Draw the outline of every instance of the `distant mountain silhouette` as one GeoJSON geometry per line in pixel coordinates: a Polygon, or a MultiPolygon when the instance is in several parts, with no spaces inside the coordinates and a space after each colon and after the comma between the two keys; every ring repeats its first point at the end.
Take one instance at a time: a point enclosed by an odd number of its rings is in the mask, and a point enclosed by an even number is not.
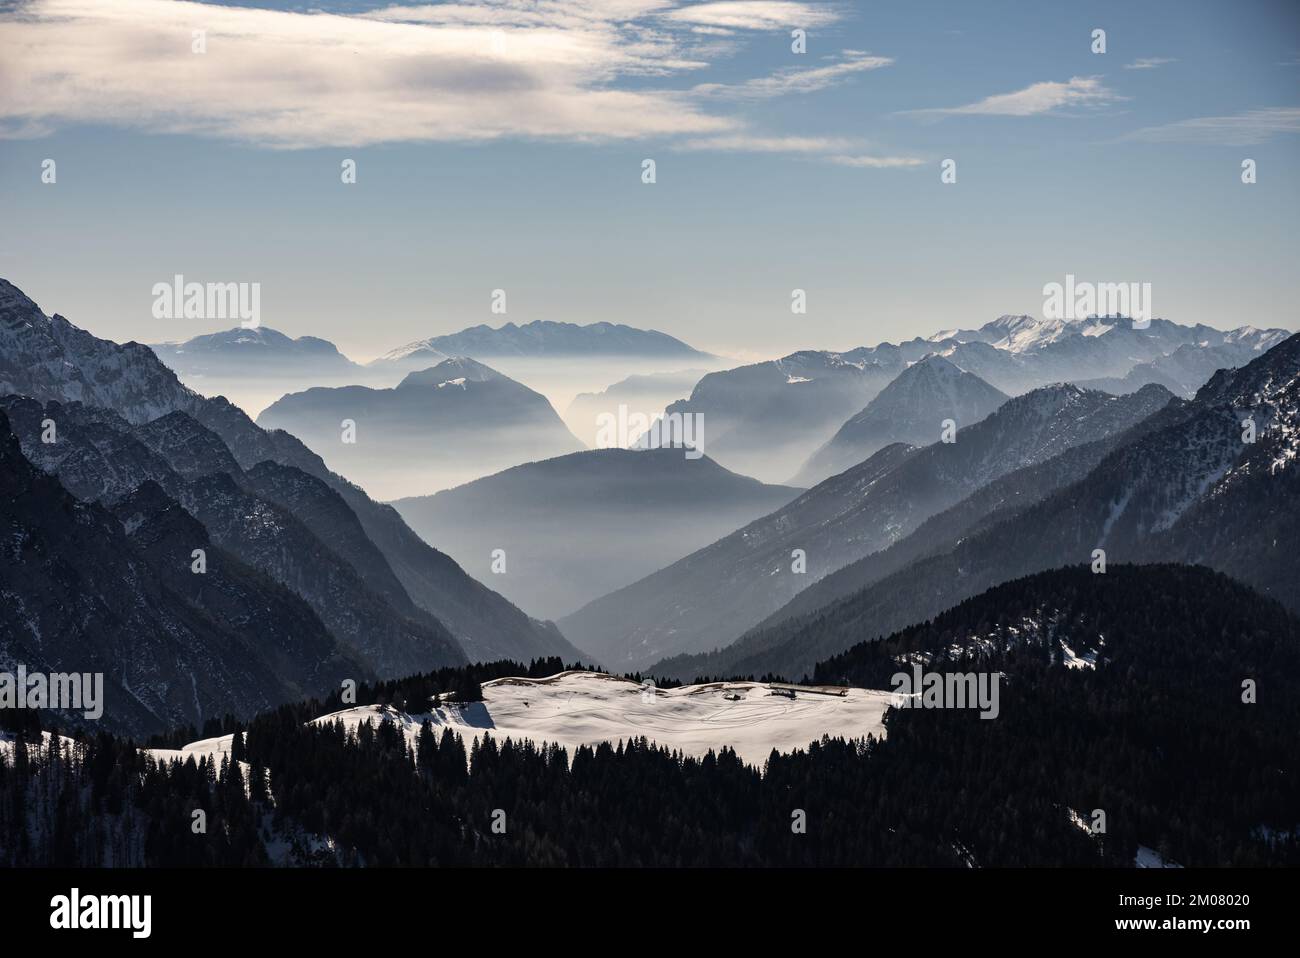
{"type": "Polygon", "coordinates": [[[800,489],[766,485],[723,469],[706,457],[688,460],[681,449],[622,450],[605,448],[522,465],[435,495],[398,500],[392,504],[414,530],[447,551],[473,575],[492,584],[527,611],[546,618],[562,615],[609,591],[624,586],[793,499],[800,489]],[[492,574],[492,552],[505,550],[506,574],[492,574]]]}
{"type": "Polygon", "coordinates": [[[307,336],[292,338],[269,327],[262,326],[252,329],[239,328],[197,336],[182,342],[151,344],[151,348],[166,365],[183,376],[206,375],[225,377],[293,376],[297,378],[312,376],[329,379],[361,372],[363,368],[340,353],[334,344],[317,337],[307,336]]]}
{"type": "Polygon", "coordinates": [[[1298,333],[1239,369],[1219,371],[1190,403],[1171,402],[1079,479],[1024,507],[1010,502],[940,550],[927,554],[827,605],[753,631],[719,651],[660,663],[665,674],[766,671],[796,674],[858,642],[922,620],[1001,582],[1067,564],[1092,561],[1093,549],[1103,549],[1108,562],[1177,562],[1202,564],[1226,573],[1300,612],[1300,569],[1289,546],[1300,538],[1300,470],[1296,466],[1300,429],[1300,337],[1298,333]],[[1246,418],[1256,425],[1255,442],[1244,442],[1246,418]]]}
{"type": "Polygon", "coordinates": [[[817,485],[778,510],[627,587],[603,597],[559,621],[568,638],[613,669],[640,668],[673,654],[705,651],[726,645],[827,574],[902,539],[932,516],[956,504],[976,490],[1021,467],[1041,462],[1145,418],[1173,397],[1159,389],[1124,398],[1058,384],[1010,400],[989,417],[957,432],[955,443],[936,442],[920,450],[898,443],[886,447],[861,463],[817,485]],[[795,572],[800,560],[807,571],[795,572]]]}
{"type": "Polygon", "coordinates": [[[609,424],[618,424],[621,408],[625,419],[637,413],[652,418],[660,414],[665,406],[688,395],[707,371],[700,369],[671,372],[631,375],[600,391],[578,394],[563,412],[565,422],[580,440],[595,448],[603,448],[611,443],[601,443],[602,432],[607,432],[609,424]]]}
{"type": "Polygon", "coordinates": [[[1217,367],[1242,364],[1289,336],[1286,330],[1245,326],[1227,332],[1203,325],[1185,326],[1157,318],[1144,327],[1127,318],[1104,317],[1068,322],[1005,315],[975,330],[946,330],[932,336],[838,352],[805,350],[778,359],[711,373],[699,382],[689,398],[668,405],[668,412],[701,414],[705,425],[705,451],[725,467],[772,482],[784,482],[797,475],[801,485],[853,464],[839,460],[809,474],[799,474],[806,461],[910,365],[934,354],[1008,395],[1019,395],[1042,386],[1065,382],[1091,383],[1110,392],[1131,392],[1148,382],[1160,383],[1180,395],[1191,395],[1217,367]],[[1119,382],[1144,363],[1157,368],[1150,374],[1135,373],[1129,386],[1119,382]],[[1178,359],[1161,360],[1182,348],[1178,359]]]}
{"type": "Polygon", "coordinates": [[[940,356],[930,356],[910,366],[891,382],[860,412],[849,419],[826,444],[810,457],[793,481],[796,485],[811,486],[864,460],[893,441],[922,447],[940,438],[945,422],[951,420],[955,429],[977,423],[1007,400],[1007,396],[973,374],[965,372],[940,356]]]}
{"type": "MultiPolygon", "coordinates": [[[[576,657],[576,652],[551,624],[533,620],[496,593],[469,577],[455,562],[420,539],[391,508],[375,502],[359,488],[328,469],[322,460],[290,433],[260,429],[241,409],[220,397],[206,398],[185,387],[149,348],[133,343],[121,345],[95,337],[57,314],[51,318],[11,283],[0,279],[0,396],[11,393],[33,397],[41,402],[78,402],[115,413],[131,425],[148,427],[143,435],[166,436],[167,424],[150,425],[171,413],[182,412],[222,440],[226,453],[205,444],[188,448],[184,441],[168,449],[169,459],[194,477],[232,458],[246,472],[267,460],[302,471],[323,483],[349,507],[369,541],[380,551],[411,602],[444,624],[472,659],[512,656],[526,660],[554,653],[576,657]],[[185,466],[187,456],[196,457],[192,468],[185,466]]],[[[88,465],[81,474],[91,490],[117,481],[119,462],[108,442],[100,465],[88,465]]],[[[124,473],[146,459],[130,458],[119,461],[124,473]]],[[[73,469],[74,462],[59,467],[73,469]]]]}
{"type": "Polygon", "coordinates": [[[482,324],[458,332],[417,341],[392,350],[369,365],[379,368],[417,369],[427,367],[451,356],[465,356],[480,359],[507,357],[618,357],[702,359],[711,357],[664,333],[605,322],[584,325],[549,321],[535,321],[520,325],[510,322],[495,328],[482,324]]]}
{"type": "Polygon", "coordinates": [[[401,493],[434,491],[524,462],[579,451],[583,445],[570,433],[545,397],[475,360],[457,357],[409,374],[392,390],[359,386],[315,388],[281,397],[257,418],[262,427],[285,430],[300,438],[333,468],[345,473],[374,494],[392,498],[401,493]],[[355,442],[345,442],[345,421],[355,424],[355,442]]]}

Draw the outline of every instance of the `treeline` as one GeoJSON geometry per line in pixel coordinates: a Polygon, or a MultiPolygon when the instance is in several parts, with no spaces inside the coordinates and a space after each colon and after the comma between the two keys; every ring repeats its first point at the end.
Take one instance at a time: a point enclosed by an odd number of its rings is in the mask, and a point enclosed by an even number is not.
{"type": "MultiPolygon", "coordinates": [[[[526,665],[510,660],[498,660],[444,668],[402,678],[359,684],[348,700],[340,688],[324,699],[314,698],[287,705],[305,722],[326,714],[355,706],[386,705],[418,714],[436,705],[451,701],[465,703],[482,701],[482,683],[507,677],[545,678],[564,671],[599,671],[596,667],[580,663],[565,664],[560,657],[535,658],[526,665]]],[[[191,725],[178,728],[164,735],[151,736],[146,743],[147,747],[176,749],[195,741],[230,734],[247,728],[247,721],[232,715],[206,721],[201,730],[191,725]]],[[[679,687],[684,684],[677,680],[659,679],[637,672],[624,674],[624,678],[637,682],[649,681],[664,689],[679,687]]],[[[29,731],[40,727],[39,720],[33,712],[24,720],[29,731]]],[[[0,710],[0,723],[6,713],[0,710]]]]}
{"type": "Polygon", "coordinates": [[[339,722],[303,726],[287,710],[252,723],[243,755],[250,764],[194,762],[158,764],[105,736],[86,741],[75,755],[35,747],[0,769],[0,865],[180,865],[452,866],[461,865],[656,866],[786,865],[793,866],[1131,865],[1139,843],[1185,864],[1297,864],[1295,837],[1252,835],[1157,795],[1135,803],[1123,788],[1105,792],[1108,832],[1095,838],[1071,826],[1056,777],[1061,763],[995,722],[956,712],[894,712],[886,741],[824,741],[791,755],[772,755],[762,776],[727,750],[700,759],[684,758],[642,741],[566,751],[485,737],[469,746],[451,731],[422,725],[411,742],[391,719],[347,735],[339,722]],[[956,753],[973,743],[961,726],[991,735],[962,760],[956,753]],[[194,831],[196,810],[205,813],[206,830],[194,831]]]}
{"type": "Polygon", "coordinates": [[[1144,844],[1181,864],[1249,864],[1300,860],[1300,622],[1278,603],[1215,571],[1182,565],[1114,566],[1103,576],[1083,567],[1064,568],[1015,580],[968,600],[935,618],[878,642],[865,642],[817,666],[813,681],[889,689],[893,674],[910,671],[913,660],[938,673],[1000,671],[1000,716],[991,722],[948,710],[894,712],[888,725],[888,755],[906,756],[906,774],[927,776],[937,792],[974,802],[993,776],[1008,803],[1062,801],[1090,820],[1093,809],[1105,811],[1108,834],[1127,845],[1144,844]]]}
{"type": "Polygon", "coordinates": [[[73,741],[46,733],[8,735],[0,756],[0,866],[84,867],[177,866],[255,866],[269,863],[265,835],[259,824],[268,802],[264,773],[253,774],[251,792],[239,763],[200,761],[158,763],[131,743],[103,733],[73,741]]]}
{"type": "Polygon", "coordinates": [[[1219,751],[1202,758],[1202,773],[1160,781],[1170,763],[1108,755],[1090,746],[1086,729],[1074,735],[1076,750],[1062,754],[1024,730],[1027,724],[1072,722],[1069,706],[1007,690],[1003,713],[1026,717],[1006,724],[958,711],[896,711],[889,716],[886,740],[824,740],[796,753],[770,756],[763,775],[727,750],[698,759],[682,757],[642,740],[575,750],[484,737],[472,742],[425,722],[407,734],[391,716],[347,734],[340,722],[301,724],[290,707],[257,719],[237,739],[233,762],[154,762],[127,744],[99,735],[72,749],[22,745],[13,763],[0,763],[0,865],[203,865],[430,866],[488,865],[573,866],[900,866],[1131,865],[1141,844],[1185,865],[1300,864],[1296,835],[1259,830],[1261,808],[1292,809],[1290,787],[1271,782],[1269,765],[1251,772],[1222,764],[1219,751]],[[1071,805],[1089,819],[1095,806],[1107,812],[1107,833],[1091,836],[1069,824],[1071,805]],[[1230,801],[1204,802],[1210,782],[1230,801]],[[204,812],[206,830],[195,832],[195,811],[204,812]]]}
{"type": "Polygon", "coordinates": [[[822,740],[790,755],[771,754],[763,770],[744,765],[729,749],[690,759],[641,740],[576,749],[483,737],[467,741],[444,727],[412,721],[403,706],[509,674],[542,677],[562,669],[557,660],[481,665],[357,688],[357,703],[388,706],[350,735],[340,723],[311,721],[344,706],[338,699],[284,706],[233,728],[232,762],[156,762],[127,743],[102,734],[57,747],[26,727],[1,748],[0,865],[212,865],[907,866],[1132,865],[1140,845],[1182,865],[1300,865],[1300,624],[1277,604],[1209,570],[1180,567],[1113,567],[1104,578],[1071,568],[1015,581],[878,643],[863,644],[819,666],[816,681],[883,688],[915,659],[930,671],[999,673],[998,718],[983,720],[975,708],[890,710],[884,739],[822,740]],[[1095,834],[1078,824],[1091,825],[1101,811],[1106,829],[1095,834]]]}
{"type": "MultiPolygon", "coordinates": [[[[527,666],[511,660],[498,660],[444,668],[401,678],[359,684],[346,700],[342,688],[323,698],[312,698],[285,706],[305,722],[326,714],[355,706],[388,705],[418,713],[433,706],[434,700],[467,703],[482,700],[482,683],[505,677],[518,676],[542,678],[567,670],[593,670],[580,663],[565,665],[558,656],[532,659],[527,666]]],[[[247,721],[228,715],[220,719],[210,719],[200,731],[193,726],[180,727],[165,735],[152,736],[145,744],[155,748],[179,748],[194,741],[230,734],[247,728],[247,721]]]]}

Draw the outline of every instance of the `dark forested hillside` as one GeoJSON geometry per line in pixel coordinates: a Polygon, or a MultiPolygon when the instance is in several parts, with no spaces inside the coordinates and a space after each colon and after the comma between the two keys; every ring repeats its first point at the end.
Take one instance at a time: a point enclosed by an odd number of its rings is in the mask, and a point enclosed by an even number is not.
{"type": "MultiPolygon", "coordinates": [[[[16,432],[38,468],[56,473],[74,495],[99,499],[127,492],[149,477],[168,487],[164,473],[174,471],[188,480],[243,470],[264,497],[305,509],[303,522],[319,533],[324,522],[335,525],[324,537],[346,562],[358,562],[353,572],[404,620],[418,620],[405,664],[389,659],[396,669],[424,668],[441,661],[482,660],[508,655],[519,659],[549,654],[577,655],[552,624],[535,620],[465,573],[451,558],[422,541],[392,508],[373,501],[364,491],[326,468],[324,461],[290,433],[258,428],[242,409],[221,396],[206,398],[185,387],[148,347],[99,339],[57,314],[47,317],[35,303],[9,282],[0,278],[0,392],[16,432]],[[43,448],[27,441],[24,425],[35,411],[32,400],[79,420],[74,431],[59,417],[60,443],[43,448]],[[320,481],[314,484],[288,473],[256,468],[268,460],[320,481]],[[321,500],[323,486],[342,499],[345,506],[321,500]],[[74,455],[65,457],[63,440],[79,438],[74,455]],[[446,626],[459,648],[448,647],[439,635],[446,626]]],[[[359,637],[363,646],[376,631],[393,637],[408,627],[367,615],[347,626],[347,612],[336,600],[332,626],[359,637]]],[[[324,576],[337,587],[347,574],[324,576]]],[[[291,551],[312,555],[318,549],[300,546],[291,551]]]]}
{"type": "Polygon", "coordinates": [[[542,675],[561,666],[558,660],[454,668],[359,689],[357,703],[386,703],[377,725],[362,724],[352,736],[338,722],[308,720],[339,706],[337,699],[284,707],[244,724],[231,720],[204,733],[235,732],[230,761],[156,762],[106,734],[53,748],[29,724],[1,748],[0,864],[595,865],[1132,865],[1140,851],[1184,865],[1300,864],[1300,623],[1282,607],[1223,576],[1202,568],[1120,566],[1099,577],[1084,569],[1061,569],[1006,584],[922,625],[856,648],[819,666],[818,679],[889,688],[891,675],[920,654],[929,670],[1001,673],[998,715],[990,722],[969,709],[896,709],[887,714],[885,739],[824,740],[792,754],[772,754],[763,770],[744,765],[731,751],[688,759],[642,740],[566,750],[491,737],[490,716],[481,738],[469,741],[426,723],[408,740],[398,720],[432,692],[473,699],[480,682],[508,674],[542,675]],[[1255,680],[1257,703],[1244,703],[1242,682],[1255,680]],[[207,833],[191,829],[195,809],[207,813],[207,833]],[[1105,832],[1088,831],[1099,810],[1105,814],[1105,832]]]}
{"type": "MultiPolygon", "coordinates": [[[[1238,863],[1251,834],[1295,834],[1300,821],[1300,697],[1300,621],[1275,602],[1218,573],[1197,566],[1113,566],[1102,576],[1083,566],[1041,573],[994,588],[929,621],[875,642],[863,643],[817,666],[815,679],[880,687],[911,660],[926,660],[929,671],[1002,671],[1000,714],[994,722],[950,710],[894,711],[883,752],[903,758],[890,772],[977,803],[988,802],[987,777],[999,779],[994,793],[1021,810],[1043,802],[1061,802],[1083,812],[1106,810],[1112,841],[1121,835],[1186,865],[1238,863]],[[1255,701],[1248,704],[1246,683],[1251,683],[1255,701]]],[[[989,834],[974,834],[972,849],[990,840],[989,834]]]]}
{"type": "MultiPolygon", "coordinates": [[[[0,411],[0,634],[0,663],[6,671],[21,663],[33,671],[104,673],[104,725],[122,734],[145,734],[226,711],[249,716],[281,702],[334,687],[344,678],[370,674],[353,650],[337,641],[303,600],[209,541],[206,531],[156,484],[148,481],[113,510],[72,497],[57,479],[35,468],[23,455],[4,413],[0,411]],[[191,549],[205,549],[211,568],[203,575],[191,574],[191,549]]],[[[0,707],[0,721],[14,710],[0,707]]]]}

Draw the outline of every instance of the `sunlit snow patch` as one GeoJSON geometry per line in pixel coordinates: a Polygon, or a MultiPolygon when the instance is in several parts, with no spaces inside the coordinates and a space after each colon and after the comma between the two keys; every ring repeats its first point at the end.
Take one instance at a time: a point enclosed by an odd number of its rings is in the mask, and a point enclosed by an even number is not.
{"type": "MultiPolygon", "coordinates": [[[[695,757],[730,746],[744,762],[761,768],[773,749],[786,754],[827,736],[850,739],[884,736],[883,716],[890,703],[891,692],[851,688],[804,686],[749,682],[717,682],[671,689],[658,689],[604,673],[571,671],[540,679],[504,678],[482,683],[483,702],[442,706],[430,712],[410,714],[386,706],[358,706],[319,717],[316,722],[340,721],[350,730],[367,721],[377,724],[387,717],[401,727],[412,745],[426,717],[437,731],[447,726],[470,742],[488,732],[498,743],[508,738],[558,744],[572,753],[578,746],[645,738],[656,744],[695,757]]],[[[230,735],[194,743],[180,750],[151,750],[157,758],[218,756],[230,749],[230,735]]]]}

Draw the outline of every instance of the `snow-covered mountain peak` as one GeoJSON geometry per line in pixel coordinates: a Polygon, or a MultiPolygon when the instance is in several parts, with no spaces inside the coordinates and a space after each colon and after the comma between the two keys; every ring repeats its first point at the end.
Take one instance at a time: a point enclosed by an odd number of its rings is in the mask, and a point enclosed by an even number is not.
{"type": "Polygon", "coordinates": [[[1260,404],[1272,404],[1285,393],[1294,392],[1300,360],[1300,333],[1291,336],[1274,348],[1240,368],[1219,370],[1197,393],[1196,401],[1231,405],[1237,408],[1246,408],[1260,404]]]}
{"type": "Polygon", "coordinates": [[[37,305],[13,285],[0,279],[0,395],[12,393],[67,402],[80,402],[115,409],[133,423],[145,422],[176,409],[191,411],[201,402],[198,396],[181,384],[174,373],[165,367],[148,347],[138,343],[119,344],[100,339],[79,328],[60,315],[45,316],[37,305]]]}
{"type": "Polygon", "coordinates": [[[1059,340],[1070,333],[1068,324],[1059,320],[1042,320],[1026,315],[1004,315],[979,328],[988,343],[996,348],[1016,353],[1034,349],[1059,340]]]}
{"type": "Polygon", "coordinates": [[[931,375],[943,378],[956,378],[961,376],[964,371],[940,353],[931,353],[909,366],[908,370],[924,370],[931,375]]]}
{"type": "Polygon", "coordinates": [[[894,416],[911,416],[923,409],[923,416],[943,409],[950,413],[966,409],[973,404],[992,409],[1007,397],[975,375],[964,370],[942,355],[931,354],[909,366],[884,388],[862,414],[874,409],[877,416],[884,409],[892,409],[894,416]]]}
{"type": "Polygon", "coordinates": [[[483,382],[506,379],[507,377],[488,366],[467,357],[451,357],[430,368],[410,373],[399,384],[398,388],[417,386],[432,386],[437,387],[449,384],[463,385],[467,382],[483,382]]]}
{"type": "Polygon", "coordinates": [[[40,310],[29,297],[7,280],[0,279],[0,315],[6,319],[15,318],[24,313],[34,312],[40,315],[40,310]]]}
{"type": "Polygon", "coordinates": [[[409,343],[391,350],[383,355],[375,362],[394,362],[401,361],[413,356],[439,361],[445,354],[433,347],[431,340],[426,339],[409,343]]]}

